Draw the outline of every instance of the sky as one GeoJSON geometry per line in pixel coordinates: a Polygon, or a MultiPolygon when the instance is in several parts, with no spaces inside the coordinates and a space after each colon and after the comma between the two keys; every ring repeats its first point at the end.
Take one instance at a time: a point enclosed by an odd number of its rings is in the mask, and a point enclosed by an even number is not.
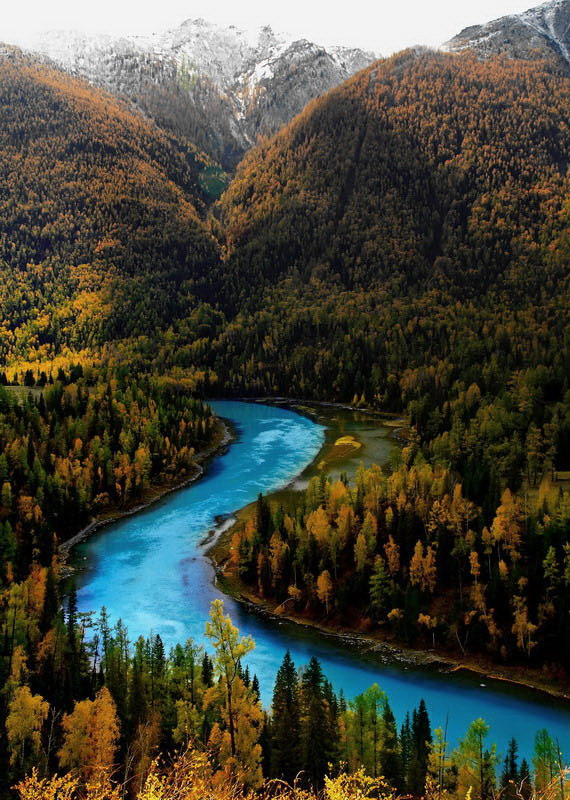
{"type": "Polygon", "coordinates": [[[248,29],[268,24],[278,31],[309,39],[323,45],[345,45],[365,48],[384,56],[414,44],[438,46],[468,25],[480,23],[511,13],[524,11],[530,6],[538,4],[537,0],[388,0],[261,0],[4,0],[5,6],[0,17],[0,41],[16,43],[43,30],[58,29],[73,29],[85,32],[121,34],[134,33],[146,34],[176,26],[186,19],[199,17],[221,25],[233,25],[248,29]]]}

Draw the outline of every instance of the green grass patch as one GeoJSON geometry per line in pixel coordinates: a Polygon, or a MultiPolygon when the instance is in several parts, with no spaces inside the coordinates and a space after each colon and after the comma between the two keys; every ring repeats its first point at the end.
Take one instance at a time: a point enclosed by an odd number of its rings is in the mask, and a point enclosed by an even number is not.
{"type": "Polygon", "coordinates": [[[199,183],[210,199],[216,200],[221,196],[229,184],[230,178],[227,173],[223,171],[220,167],[214,166],[210,166],[201,171],[199,175],[199,183]]]}

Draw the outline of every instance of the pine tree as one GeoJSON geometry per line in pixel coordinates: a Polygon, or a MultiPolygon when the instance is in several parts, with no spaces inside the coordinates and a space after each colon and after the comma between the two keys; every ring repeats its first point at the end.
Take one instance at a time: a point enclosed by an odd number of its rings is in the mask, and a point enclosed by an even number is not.
{"type": "Polygon", "coordinates": [[[413,742],[410,715],[407,711],[404,723],[401,725],[400,738],[401,764],[402,778],[402,789],[407,792],[411,790],[409,788],[410,782],[410,771],[413,754],[413,742]]]}
{"type": "Polygon", "coordinates": [[[526,759],[523,757],[521,764],[519,775],[520,796],[525,800],[530,800],[533,794],[532,780],[529,765],[526,759]]]}
{"type": "Polygon", "coordinates": [[[69,665],[68,674],[70,699],[76,700],[79,696],[80,670],[79,643],[77,633],[77,593],[75,584],[73,581],[68,595],[66,629],[67,637],[69,665]]]}
{"type": "Polygon", "coordinates": [[[129,700],[128,709],[128,717],[131,731],[136,730],[137,726],[142,723],[147,718],[148,710],[148,705],[147,684],[145,670],[145,658],[144,656],[145,644],[144,638],[140,637],[135,643],[133,656],[131,662],[129,690],[128,696],[129,700]]]}
{"type": "Polygon", "coordinates": [[[311,785],[317,787],[321,785],[329,763],[333,760],[332,737],[329,706],[325,698],[323,673],[319,662],[314,656],[302,674],[300,691],[301,705],[301,765],[311,785]]]}
{"type": "Polygon", "coordinates": [[[385,699],[383,709],[382,717],[384,728],[380,756],[382,774],[390,786],[396,789],[400,789],[401,785],[401,764],[398,738],[395,718],[387,699],[385,699]]]}
{"type": "Polygon", "coordinates": [[[425,701],[421,699],[418,709],[414,711],[412,725],[412,755],[410,763],[408,786],[408,790],[414,794],[420,795],[424,792],[427,772],[430,748],[432,740],[432,733],[429,718],[425,701]]]}
{"type": "Polygon", "coordinates": [[[261,762],[262,772],[265,777],[271,776],[274,777],[272,770],[272,765],[273,761],[272,757],[273,737],[273,729],[271,716],[267,713],[264,713],[263,718],[263,722],[259,739],[259,744],[261,748],[262,752],[261,762]]]}
{"type": "Polygon", "coordinates": [[[507,753],[504,760],[504,766],[501,778],[501,788],[504,796],[508,798],[515,798],[517,791],[517,785],[519,782],[518,757],[518,747],[516,739],[512,738],[509,742],[507,753]]]}
{"type": "Polygon", "coordinates": [[[201,669],[202,679],[203,684],[207,689],[213,685],[213,664],[207,652],[205,652],[202,661],[201,669]]]}
{"type": "Polygon", "coordinates": [[[54,571],[51,567],[47,570],[44,602],[41,623],[41,630],[45,633],[51,626],[58,613],[60,600],[59,601],[58,582],[54,571]]]}

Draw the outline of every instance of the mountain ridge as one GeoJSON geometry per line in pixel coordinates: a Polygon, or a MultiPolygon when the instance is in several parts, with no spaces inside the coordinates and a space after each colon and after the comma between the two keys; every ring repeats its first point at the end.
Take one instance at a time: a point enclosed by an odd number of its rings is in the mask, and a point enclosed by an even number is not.
{"type": "Polygon", "coordinates": [[[226,28],[198,19],[188,19],[178,27],[148,36],[89,35],[67,31],[52,31],[30,40],[18,43],[27,50],[43,57],[73,75],[87,79],[91,84],[127,98],[161,125],[184,135],[227,167],[232,169],[260,135],[271,134],[301,111],[310,100],[339,84],[378,57],[374,54],[354,48],[324,47],[304,39],[276,33],[268,25],[249,33],[232,25],[226,28]]]}
{"type": "Polygon", "coordinates": [[[173,315],[189,307],[189,282],[200,278],[217,258],[217,246],[206,227],[207,199],[201,181],[202,173],[213,165],[206,155],[161,129],[110,94],[28,58],[15,49],[5,48],[0,56],[0,258],[2,323],[0,327],[0,358],[6,361],[30,348],[50,356],[67,347],[82,347],[160,329],[173,315]]]}
{"type": "Polygon", "coordinates": [[[543,56],[553,59],[566,70],[570,72],[570,0],[550,0],[524,12],[504,16],[486,23],[467,27],[441,47],[448,52],[459,52],[469,49],[484,57],[501,54],[516,58],[543,56]]]}
{"type": "MultiPolygon", "coordinates": [[[[417,49],[405,51],[366,69],[323,98],[317,99],[272,139],[248,153],[222,201],[230,251],[245,263],[265,264],[272,278],[285,274],[290,267],[303,269],[328,263],[350,288],[357,274],[359,288],[366,289],[383,274],[390,278],[398,262],[407,281],[416,255],[423,265],[417,277],[428,274],[433,255],[455,258],[450,240],[441,251],[440,237],[454,214],[451,197],[454,190],[465,215],[477,194],[486,205],[491,197],[501,204],[514,181],[520,191],[534,189],[530,174],[547,176],[543,164],[551,162],[553,173],[561,181],[568,162],[567,115],[564,108],[548,110],[546,100],[549,86],[568,102],[568,83],[545,61],[538,65],[499,58],[481,62],[471,54],[457,55],[417,49]],[[401,253],[397,244],[404,234],[402,222],[390,227],[396,202],[410,240],[401,253]],[[544,126],[542,130],[524,104],[532,99],[539,104],[544,126]],[[270,225],[277,243],[282,241],[284,219],[292,235],[278,247],[269,246],[270,225]],[[493,174],[485,151],[498,151],[493,174]],[[375,255],[365,253],[374,237],[375,255]],[[474,106],[469,113],[466,97],[474,106]],[[298,236],[292,233],[294,218],[298,236]],[[503,85],[504,97],[497,91],[503,85]]],[[[466,221],[452,226],[467,234],[466,221]]]]}

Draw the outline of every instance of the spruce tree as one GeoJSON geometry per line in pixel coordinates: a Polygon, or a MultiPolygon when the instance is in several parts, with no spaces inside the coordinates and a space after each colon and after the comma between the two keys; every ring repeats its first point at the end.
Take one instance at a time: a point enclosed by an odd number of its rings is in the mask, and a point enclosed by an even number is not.
{"type": "Polygon", "coordinates": [[[397,789],[401,789],[401,765],[399,744],[395,718],[387,699],[384,702],[382,718],[384,726],[384,734],[380,754],[380,759],[383,775],[391,787],[397,789]]]}
{"type": "Polygon", "coordinates": [[[495,787],[496,783],[495,776],[495,771],[496,757],[493,751],[486,750],[483,757],[483,778],[481,786],[481,800],[492,800],[495,796],[495,787]]]}
{"type": "Polygon", "coordinates": [[[207,689],[213,685],[213,664],[207,652],[205,652],[202,660],[201,671],[201,675],[203,684],[207,689]]]}
{"type": "Polygon", "coordinates": [[[412,730],[409,711],[407,712],[404,722],[401,727],[400,736],[401,766],[402,780],[402,787],[403,791],[409,791],[411,761],[413,756],[413,745],[412,730]]]}
{"type": "Polygon", "coordinates": [[[412,725],[412,755],[409,768],[407,790],[414,794],[420,795],[424,792],[427,772],[430,747],[432,740],[432,736],[430,723],[425,701],[421,699],[418,709],[414,711],[412,725]]]}
{"type": "Polygon", "coordinates": [[[525,800],[530,800],[533,793],[533,788],[529,765],[526,759],[524,757],[522,760],[518,778],[520,790],[520,796],[525,800]]]}
{"type": "Polygon", "coordinates": [[[272,728],[272,720],[268,713],[265,712],[263,718],[263,723],[259,739],[259,745],[261,746],[262,754],[261,761],[262,771],[265,778],[273,777],[272,770],[272,743],[273,739],[272,728]]]}
{"type": "Polygon", "coordinates": [[[46,584],[44,601],[40,626],[43,633],[47,632],[52,625],[58,613],[60,603],[58,587],[58,582],[52,567],[47,570],[46,577],[46,584]]]}
{"type": "Polygon", "coordinates": [[[77,633],[77,594],[75,582],[72,582],[68,597],[66,626],[68,653],[68,689],[70,696],[69,700],[79,698],[80,674],[79,643],[77,633]]]}
{"type": "Polygon", "coordinates": [[[303,673],[301,681],[301,764],[310,784],[315,787],[320,787],[329,764],[334,760],[334,747],[335,737],[331,727],[331,717],[329,705],[325,697],[323,672],[319,662],[314,656],[303,673]]]}
{"type": "Polygon", "coordinates": [[[509,743],[508,749],[505,758],[503,771],[501,777],[501,789],[504,797],[509,798],[515,797],[517,790],[517,785],[519,782],[518,757],[518,747],[516,739],[512,738],[509,743]]]}
{"type": "Polygon", "coordinates": [[[271,776],[281,778],[292,784],[301,768],[300,753],[299,685],[295,667],[288,650],[277,673],[274,687],[272,707],[271,766],[270,772],[271,776]]]}

